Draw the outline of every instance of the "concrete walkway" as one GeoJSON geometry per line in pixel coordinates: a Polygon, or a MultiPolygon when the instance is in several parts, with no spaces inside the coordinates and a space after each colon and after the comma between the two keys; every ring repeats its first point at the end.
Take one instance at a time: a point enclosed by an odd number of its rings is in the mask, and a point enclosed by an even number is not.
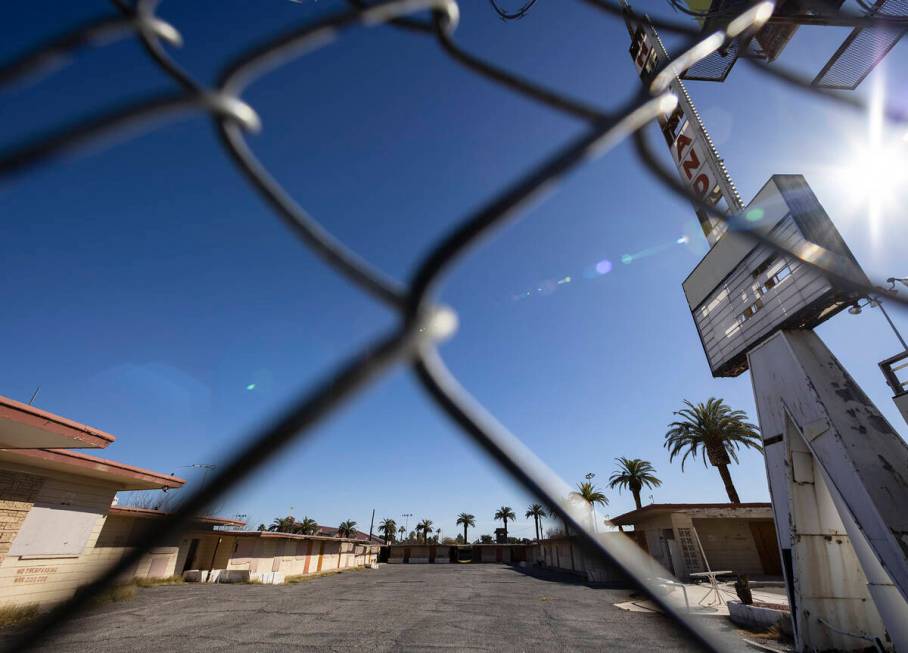
{"type": "MultiPolygon", "coordinates": [[[[204,585],[190,584],[141,589],[135,599],[102,607],[74,621],[46,647],[56,653],[228,651],[345,650],[370,651],[420,651],[444,649],[458,651],[555,651],[578,650],[682,651],[695,650],[669,619],[660,614],[631,612],[617,608],[614,604],[630,599],[630,591],[595,588],[585,584],[533,576],[507,565],[384,565],[378,568],[313,579],[294,585],[204,585]]],[[[727,640],[729,649],[747,650],[724,620],[703,618],[727,640]]]]}

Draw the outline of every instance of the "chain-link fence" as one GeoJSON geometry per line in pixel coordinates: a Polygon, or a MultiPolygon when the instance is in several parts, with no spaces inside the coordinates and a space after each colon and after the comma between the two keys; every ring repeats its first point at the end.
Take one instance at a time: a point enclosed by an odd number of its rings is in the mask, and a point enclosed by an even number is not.
{"type": "MultiPolygon", "coordinates": [[[[180,43],[180,31],[157,16],[155,0],[113,1],[116,12],[77,27],[0,66],[0,87],[36,76],[60,62],[62,56],[120,38],[139,38],[149,58],[172,79],[178,90],[112,109],[2,152],[0,174],[7,177],[26,173],[35,166],[114,134],[150,130],[188,112],[205,113],[213,120],[225,152],[275,213],[324,262],[397,315],[400,321],[394,330],[359,351],[247,439],[207,483],[189,496],[176,511],[160,520],[144,541],[70,599],[45,615],[10,643],[11,650],[21,651],[37,647],[148,553],[185,529],[193,518],[293,442],[305,437],[318,422],[394,366],[408,365],[433,402],[531,494],[553,509],[577,535],[582,547],[628,574],[657,606],[673,617],[694,641],[709,649],[721,648],[714,636],[664,597],[652,576],[651,563],[636,545],[597,538],[567,497],[571,489],[468,396],[445,367],[436,345],[454,332],[457,320],[455,311],[432,301],[440,280],[468,250],[520,213],[525,204],[583,162],[603,155],[623,139],[633,138],[639,158],[663,186],[747,236],[821,271],[847,291],[884,296],[893,304],[906,304],[906,300],[844,272],[835,253],[814,246],[808,251],[789,252],[769,235],[756,233],[738,215],[726,215],[694,196],[652,152],[643,126],[673,111],[678,100],[667,91],[669,81],[719,49],[745,41],[771,16],[773,3],[759,2],[726,22],[724,30],[705,38],[690,24],[653,20],[654,27],[689,38],[683,54],[668,63],[628,104],[616,110],[605,110],[542,86],[470,54],[457,45],[458,4],[453,0],[390,0],[374,3],[350,0],[346,10],[276,35],[224,66],[216,85],[208,87],[196,81],[169,56],[165,45],[180,43]],[[243,89],[255,78],[358,27],[379,27],[423,34],[466,68],[518,94],[584,123],[587,130],[468,216],[427,252],[407,285],[398,284],[356,256],[327,232],[290,197],[249,149],[244,136],[261,127],[255,109],[242,99],[243,89]]],[[[857,98],[811,87],[810,81],[777,65],[744,58],[771,79],[858,109],[864,105],[857,98]]],[[[853,27],[874,26],[876,18],[841,13],[837,1],[815,3],[853,27]]],[[[612,20],[623,20],[629,8],[604,0],[581,0],[612,20]]],[[[904,125],[907,116],[890,107],[884,111],[889,120],[904,125]]]]}

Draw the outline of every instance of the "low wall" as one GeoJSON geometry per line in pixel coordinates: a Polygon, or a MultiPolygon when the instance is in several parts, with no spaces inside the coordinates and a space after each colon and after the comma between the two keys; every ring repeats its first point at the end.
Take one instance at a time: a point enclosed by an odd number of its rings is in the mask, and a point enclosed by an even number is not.
{"type": "MultiPolygon", "coordinates": [[[[591,582],[598,582],[614,584],[631,585],[630,579],[618,569],[602,560],[597,556],[587,555],[576,543],[573,537],[566,537],[562,536],[540,541],[527,547],[528,564],[535,566],[561,570],[571,573],[591,582]]],[[[626,538],[623,533],[600,533],[599,538],[621,537],[626,538]]]]}

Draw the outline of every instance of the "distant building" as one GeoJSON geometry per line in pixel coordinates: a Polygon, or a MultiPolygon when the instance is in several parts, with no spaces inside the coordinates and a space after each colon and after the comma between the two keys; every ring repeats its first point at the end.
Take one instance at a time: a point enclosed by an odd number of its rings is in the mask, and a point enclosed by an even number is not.
{"type": "MultiPolygon", "coordinates": [[[[336,537],[339,528],[319,525],[318,530],[316,534],[320,536],[331,537],[336,537]]],[[[369,536],[367,533],[357,530],[355,530],[351,539],[365,541],[369,541],[369,536]]],[[[384,544],[384,539],[374,534],[372,535],[371,542],[378,544],[384,544]]]]}
{"type": "Polygon", "coordinates": [[[181,561],[180,568],[186,580],[208,582],[239,582],[251,580],[272,584],[283,583],[287,577],[313,574],[371,565],[377,562],[380,545],[358,539],[294,534],[266,531],[231,531],[191,532],[189,549],[181,561]]]}
{"type": "Polygon", "coordinates": [[[652,504],[616,517],[610,520],[635,541],[664,567],[680,579],[688,578],[690,574],[707,570],[703,558],[704,552],[712,570],[725,570],[752,576],[782,576],[781,563],[770,503],[704,503],[700,504],[652,504]]]}

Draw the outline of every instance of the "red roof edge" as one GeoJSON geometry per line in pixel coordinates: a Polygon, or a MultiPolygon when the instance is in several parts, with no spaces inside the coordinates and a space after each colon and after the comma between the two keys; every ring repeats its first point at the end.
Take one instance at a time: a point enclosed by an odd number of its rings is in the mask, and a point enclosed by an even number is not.
{"type": "MultiPolygon", "coordinates": [[[[152,509],[116,505],[109,508],[109,515],[126,516],[131,516],[143,518],[163,518],[171,513],[152,509]]],[[[209,524],[217,525],[242,527],[246,525],[245,521],[216,516],[202,516],[194,519],[194,521],[209,524]]]]}
{"type": "Polygon", "coordinates": [[[86,454],[65,449],[9,449],[5,451],[24,457],[35,458],[60,463],[83,469],[94,469],[98,471],[121,475],[156,484],[168,488],[178,488],[183,486],[186,481],[177,477],[86,454]]]}
{"type": "Polygon", "coordinates": [[[115,436],[95,428],[34,407],[0,395],[0,419],[22,423],[41,430],[52,432],[69,437],[79,442],[73,447],[98,448],[104,448],[116,440],[115,436]]]}

